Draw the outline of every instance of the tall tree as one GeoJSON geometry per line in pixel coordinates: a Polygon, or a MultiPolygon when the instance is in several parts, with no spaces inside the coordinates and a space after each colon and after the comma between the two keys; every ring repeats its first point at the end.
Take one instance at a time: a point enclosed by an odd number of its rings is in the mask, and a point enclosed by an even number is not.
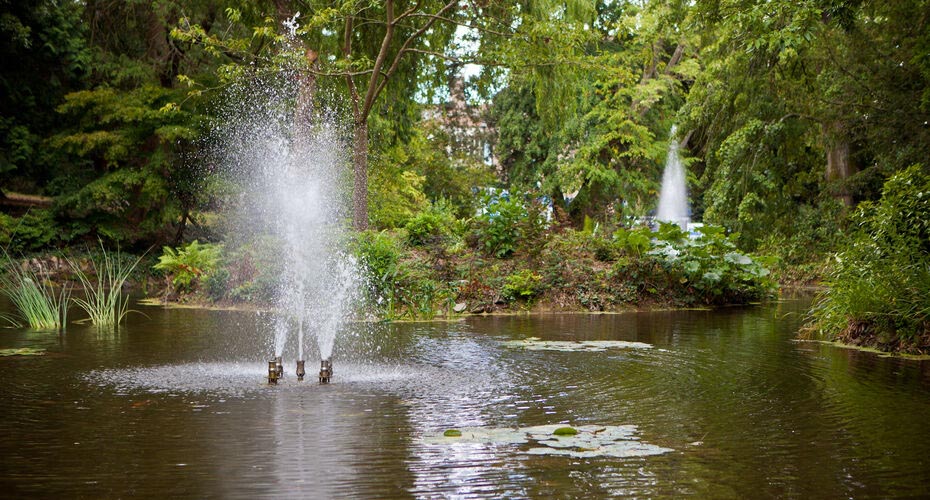
{"type": "MultiPolygon", "coordinates": [[[[306,0],[292,4],[293,18],[287,22],[294,30],[295,37],[314,53],[313,64],[307,64],[303,70],[317,78],[334,78],[343,82],[352,114],[353,126],[353,224],[358,230],[368,227],[367,188],[370,119],[373,113],[390,113],[393,120],[407,120],[418,96],[431,96],[436,88],[445,86],[450,74],[470,61],[490,67],[485,83],[500,75],[502,67],[538,67],[541,73],[557,71],[562,56],[557,51],[567,43],[558,43],[571,31],[559,30],[559,20],[573,17],[575,10],[590,4],[585,0],[554,2],[543,0],[526,0],[511,4],[454,0],[387,0],[383,2],[306,0]],[[525,59],[526,52],[513,48],[533,46],[542,59],[525,59]],[[481,50],[462,48],[466,41],[475,42],[481,50]]],[[[262,55],[253,42],[210,35],[197,25],[186,22],[176,34],[182,39],[201,42],[238,62],[261,60],[274,66],[273,50],[262,55]]],[[[287,39],[272,22],[254,29],[255,35],[280,42],[276,48],[268,43],[260,48],[280,50],[287,39]]]]}

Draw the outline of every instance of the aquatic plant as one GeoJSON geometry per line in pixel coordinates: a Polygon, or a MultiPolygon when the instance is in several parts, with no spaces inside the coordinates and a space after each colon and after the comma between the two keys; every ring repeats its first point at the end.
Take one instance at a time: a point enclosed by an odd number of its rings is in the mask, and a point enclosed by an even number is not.
{"type": "Polygon", "coordinates": [[[129,276],[138,264],[142,257],[138,257],[129,265],[123,258],[118,249],[115,255],[107,252],[101,245],[102,255],[99,259],[90,259],[96,281],[92,281],[88,274],[75,262],[68,260],[69,264],[77,276],[83,288],[84,298],[74,298],[73,301],[87,313],[92,324],[101,327],[118,326],[128,313],[129,296],[122,293],[122,288],[129,276]]]}
{"type": "Polygon", "coordinates": [[[443,432],[428,433],[418,438],[421,443],[429,446],[488,445],[499,447],[507,445],[529,445],[529,448],[522,446],[513,450],[518,453],[536,455],[559,455],[577,458],[612,457],[619,458],[652,456],[668,453],[674,450],[640,441],[636,436],[637,425],[586,425],[575,427],[556,424],[517,428],[464,427],[457,429],[449,429],[443,432]]]}
{"type": "MultiPolygon", "coordinates": [[[[41,278],[40,274],[28,269],[21,268],[8,255],[4,253],[6,270],[0,277],[0,291],[9,298],[16,308],[20,318],[32,328],[39,329],[57,329],[66,324],[69,299],[70,295],[70,287],[66,286],[61,287],[57,292],[49,282],[41,278]]],[[[19,323],[13,316],[4,316],[3,319],[15,325],[19,323]]]]}

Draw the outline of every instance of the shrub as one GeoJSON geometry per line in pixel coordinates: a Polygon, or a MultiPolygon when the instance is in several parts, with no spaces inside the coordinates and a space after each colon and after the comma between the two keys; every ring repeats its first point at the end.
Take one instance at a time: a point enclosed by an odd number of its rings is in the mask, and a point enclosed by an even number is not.
{"type": "Polygon", "coordinates": [[[862,203],[853,217],[855,230],[837,255],[835,265],[827,281],[828,288],[818,296],[808,324],[808,331],[854,343],[872,343],[880,347],[926,350],[926,345],[920,346],[921,340],[930,330],[930,176],[918,165],[897,173],[887,181],[878,204],[862,203]]]}
{"type": "Polygon", "coordinates": [[[203,280],[206,287],[206,291],[209,298],[215,301],[220,300],[226,296],[228,289],[231,274],[226,268],[218,268],[211,273],[205,276],[204,280],[203,280]]]}
{"type": "Polygon", "coordinates": [[[408,241],[411,245],[418,246],[440,239],[451,234],[456,224],[456,219],[450,208],[445,203],[441,202],[436,204],[431,205],[429,209],[419,213],[409,219],[405,225],[408,241]]]}
{"type": "Polygon", "coordinates": [[[178,292],[192,292],[196,287],[196,281],[203,275],[212,273],[220,263],[223,249],[222,245],[206,243],[202,244],[196,240],[176,251],[170,247],[163,247],[163,254],[159,257],[159,261],[153,268],[171,274],[173,288],[178,292]]]}
{"type": "Polygon", "coordinates": [[[525,203],[508,194],[504,194],[486,197],[484,212],[477,217],[475,225],[476,239],[479,246],[486,254],[499,258],[507,258],[520,248],[525,248],[538,252],[546,226],[545,213],[541,204],[535,200],[525,203]]]}
{"type": "Polygon", "coordinates": [[[527,300],[532,298],[539,294],[542,290],[542,276],[527,269],[524,269],[508,276],[505,280],[504,286],[502,290],[502,296],[509,301],[522,300],[527,300]]]}
{"type": "Polygon", "coordinates": [[[37,251],[52,246],[60,240],[61,229],[57,224],[50,210],[31,210],[24,215],[18,218],[0,214],[0,245],[6,248],[10,253],[19,254],[37,251]]]}
{"type": "Polygon", "coordinates": [[[704,225],[700,230],[700,236],[692,239],[676,225],[662,223],[657,234],[652,249],[646,254],[659,259],[671,275],[670,283],[678,282],[686,286],[691,294],[684,298],[712,304],[744,303],[765,298],[773,294],[777,284],[769,277],[770,272],[761,261],[739,252],[736,246],[719,226],[704,225]]]}

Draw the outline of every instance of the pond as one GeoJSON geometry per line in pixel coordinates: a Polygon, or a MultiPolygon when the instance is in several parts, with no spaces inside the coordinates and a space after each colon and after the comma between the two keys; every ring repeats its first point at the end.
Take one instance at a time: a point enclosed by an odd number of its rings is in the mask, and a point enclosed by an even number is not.
{"type": "Polygon", "coordinates": [[[89,326],[71,325],[65,334],[9,329],[0,330],[0,348],[45,348],[46,355],[1,357],[0,490],[11,496],[118,497],[122,496],[363,498],[382,497],[681,497],[889,497],[930,495],[930,364],[794,340],[809,301],[788,300],[759,307],[598,315],[470,317],[458,322],[356,325],[337,340],[333,383],[321,386],[314,380],[319,358],[308,357],[308,381],[297,383],[289,359],[284,380],[276,387],[265,384],[270,317],[256,313],[144,307],[117,333],[101,333],[89,326]],[[589,438],[588,444],[554,445],[553,428],[571,426],[589,438]],[[567,349],[557,341],[591,341],[586,349],[567,349]],[[463,436],[442,436],[452,428],[463,436]]]}

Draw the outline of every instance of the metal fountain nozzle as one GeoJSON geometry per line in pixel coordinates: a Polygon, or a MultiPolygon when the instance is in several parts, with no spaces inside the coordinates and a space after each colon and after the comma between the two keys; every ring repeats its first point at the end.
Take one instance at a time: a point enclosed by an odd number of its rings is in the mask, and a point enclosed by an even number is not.
{"type": "Polygon", "coordinates": [[[269,385],[276,385],[280,377],[278,370],[278,358],[268,361],[268,381],[269,385]]]}
{"type": "Polygon", "coordinates": [[[328,358],[321,360],[321,368],[319,374],[319,383],[324,384],[329,383],[331,378],[333,374],[333,370],[332,363],[331,359],[328,358]]]}
{"type": "Polygon", "coordinates": [[[284,373],[284,369],[283,365],[282,358],[281,356],[277,356],[275,359],[276,366],[277,376],[278,379],[283,378],[284,373]]]}
{"type": "Polygon", "coordinates": [[[305,373],[305,360],[297,360],[296,373],[298,381],[302,381],[304,379],[305,373]]]}

